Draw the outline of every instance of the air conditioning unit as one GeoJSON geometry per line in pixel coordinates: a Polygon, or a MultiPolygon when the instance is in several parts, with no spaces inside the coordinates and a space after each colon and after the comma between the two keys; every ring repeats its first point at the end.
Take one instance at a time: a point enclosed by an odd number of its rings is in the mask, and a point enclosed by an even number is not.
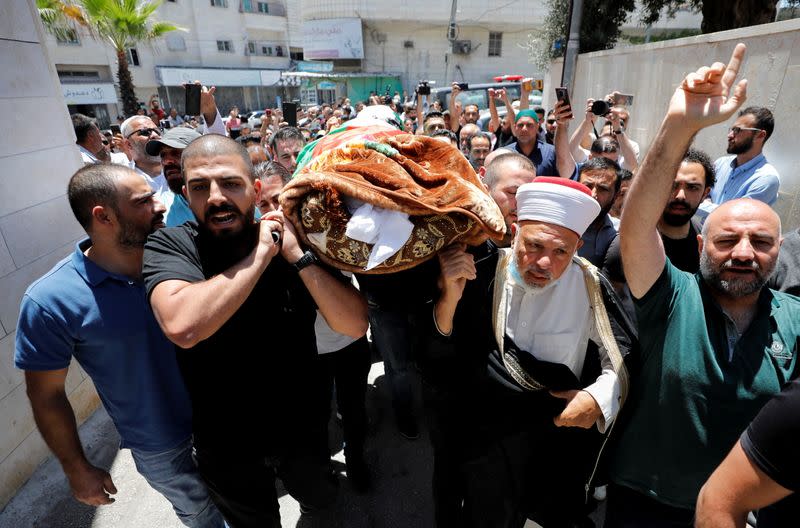
{"type": "Polygon", "coordinates": [[[403,42],[403,47],[406,48],[414,48],[414,42],[410,40],[407,40],[403,42]]]}
{"type": "Polygon", "coordinates": [[[471,53],[472,47],[470,40],[455,40],[453,44],[452,50],[453,54],[462,55],[467,55],[471,53]]]}

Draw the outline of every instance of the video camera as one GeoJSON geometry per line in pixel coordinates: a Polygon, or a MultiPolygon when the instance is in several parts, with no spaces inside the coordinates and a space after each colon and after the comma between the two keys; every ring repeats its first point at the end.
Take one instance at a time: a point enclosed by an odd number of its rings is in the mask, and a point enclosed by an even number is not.
{"type": "Polygon", "coordinates": [[[425,80],[420,80],[418,85],[416,91],[418,95],[431,95],[431,89],[430,85],[435,84],[435,81],[425,80]]]}
{"type": "Polygon", "coordinates": [[[599,116],[604,116],[608,114],[613,106],[631,106],[633,103],[634,96],[629,94],[623,94],[615,91],[610,97],[595,100],[591,109],[593,114],[599,116]]]}

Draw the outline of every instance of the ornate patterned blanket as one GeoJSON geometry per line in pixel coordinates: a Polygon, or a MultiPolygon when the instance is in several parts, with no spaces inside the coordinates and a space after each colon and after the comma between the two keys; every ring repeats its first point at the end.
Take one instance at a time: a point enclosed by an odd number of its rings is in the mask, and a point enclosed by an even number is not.
{"type": "Polygon", "coordinates": [[[414,226],[410,237],[398,252],[379,265],[366,272],[376,274],[396,272],[413,267],[431,258],[441,249],[454,242],[476,245],[490,237],[500,239],[506,233],[502,214],[463,155],[449,144],[438,140],[379,127],[359,127],[331,134],[307,146],[300,158],[302,164],[280,196],[280,203],[288,219],[292,221],[304,243],[312,249],[322,261],[342,270],[364,273],[373,245],[349,238],[345,233],[351,214],[345,202],[347,197],[381,208],[406,213],[414,226]]]}

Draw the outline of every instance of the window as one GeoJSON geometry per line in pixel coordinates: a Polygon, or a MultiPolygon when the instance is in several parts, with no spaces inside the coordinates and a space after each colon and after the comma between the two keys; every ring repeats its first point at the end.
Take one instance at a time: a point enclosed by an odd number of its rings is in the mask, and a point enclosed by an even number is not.
{"type": "Polygon", "coordinates": [[[130,66],[140,66],[140,62],[137,49],[135,48],[128,48],[126,53],[128,62],[130,66]]]}
{"type": "Polygon", "coordinates": [[[303,49],[301,48],[290,48],[290,56],[291,60],[300,61],[304,60],[304,56],[303,49]]]}
{"type": "Polygon", "coordinates": [[[269,12],[269,8],[267,3],[265,2],[257,2],[257,8],[258,12],[264,14],[268,14],[269,12]]]}
{"type": "Polygon", "coordinates": [[[216,41],[217,45],[217,48],[219,52],[232,52],[233,50],[232,41],[228,40],[218,40],[216,41]]]}
{"type": "Polygon", "coordinates": [[[77,33],[74,29],[65,29],[63,33],[56,36],[57,43],[61,45],[79,45],[80,43],[78,38],[77,33]]]}
{"type": "Polygon", "coordinates": [[[261,49],[263,55],[270,56],[273,54],[273,51],[271,46],[262,46],[261,49]]]}
{"type": "Polygon", "coordinates": [[[182,36],[174,34],[168,34],[165,39],[167,45],[167,49],[171,51],[186,51],[186,44],[185,40],[182,36]]]}
{"type": "Polygon", "coordinates": [[[58,71],[59,79],[64,79],[95,80],[99,80],[100,78],[99,72],[95,71],[58,71]]]}
{"type": "Polygon", "coordinates": [[[210,0],[211,6],[214,7],[218,7],[227,8],[227,0],[210,0]]]}
{"type": "Polygon", "coordinates": [[[502,32],[489,32],[488,55],[490,57],[497,57],[501,56],[502,44],[502,32]]]}

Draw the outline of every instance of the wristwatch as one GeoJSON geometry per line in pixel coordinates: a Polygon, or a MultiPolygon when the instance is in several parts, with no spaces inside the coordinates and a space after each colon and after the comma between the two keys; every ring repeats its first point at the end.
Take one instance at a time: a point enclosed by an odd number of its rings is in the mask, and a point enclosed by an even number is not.
{"type": "Polygon", "coordinates": [[[291,265],[298,274],[302,269],[303,269],[313,264],[317,264],[319,261],[315,254],[309,250],[307,250],[300,259],[291,265]]]}

